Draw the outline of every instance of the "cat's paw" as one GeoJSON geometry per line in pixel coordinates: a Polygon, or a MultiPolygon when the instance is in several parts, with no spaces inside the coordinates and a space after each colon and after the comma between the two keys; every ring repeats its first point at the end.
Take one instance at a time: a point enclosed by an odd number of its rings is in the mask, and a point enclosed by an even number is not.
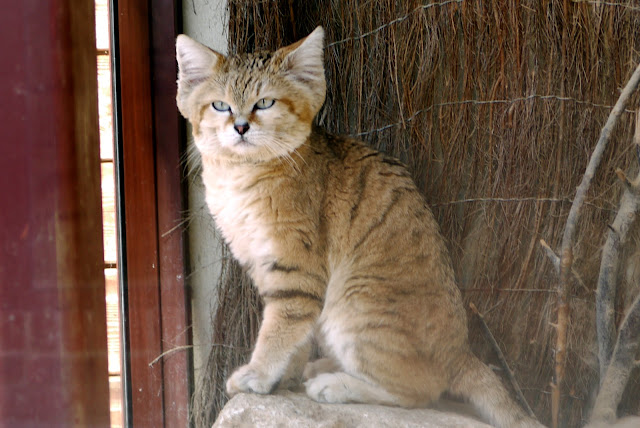
{"type": "Polygon", "coordinates": [[[278,382],[271,380],[269,376],[258,369],[250,365],[244,365],[236,370],[227,381],[226,386],[226,390],[229,396],[233,396],[241,392],[245,392],[263,394],[269,394],[278,386],[278,382]]]}
{"type": "Polygon", "coordinates": [[[308,380],[304,383],[307,395],[315,401],[326,403],[345,403],[349,401],[349,391],[347,386],[340,377],[340,374],[330,373],[324,373],[308,380]]]}

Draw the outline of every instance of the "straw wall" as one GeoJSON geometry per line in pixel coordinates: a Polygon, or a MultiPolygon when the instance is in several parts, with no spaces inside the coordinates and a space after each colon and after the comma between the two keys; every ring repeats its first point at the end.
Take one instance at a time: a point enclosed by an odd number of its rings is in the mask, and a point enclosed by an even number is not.
{"type": "MultiPolygon", "coordinates": [[[[610,2],[553,0],[424,2],[379,0],[365,1],[253,1],[230,1],[229,52],[278,48],[308,34],[317,24],[325,26],[327,47],[325,53],[329,97],[318,121],[332,132],[354,135],[406,162],[440,223],[450,249],[465,303],[473,302],[483,312],[529,401],[541,421],[548,424],[550,387],[553,371],[556,273],[538,243],[541,237],[558,250],[569,207],[602,127],[622,88],[640,59],[640,9],[631,1],[610,2]]],[[[631,145],[633,114],[629,110],[621,119],[592,186],[579,223],[574,267],[578,277],[571,291],[572,320],[568,340],[569,352],[561,422],[567,426],[580,426],[588,415],[598,378],[594,291],[606,228],[615,215],[620,189],[613,170],[637,171],[637,163],[631,145]]],[[[487,362],[495,362],[494,354],[481,335],[476,318],[469,317],[473,349],[487,362]]],[[[621,413],[638,413],[638,401],[627,399],[621,407],[621,413]]],[[[223,319],[240,303],[235,301],[220,313],[223,319]]],[[[215,373],[222,379],[228,370],[218,365],[215,373]]],[[[245,347],[250,347],[251,337],[244,343],[227,343],[245,347]]],[[[636,393],[640,390],[636,379],[630,385],[636,393]]],[[[639,106],[636,94],[629,107],[639,106]]]]}

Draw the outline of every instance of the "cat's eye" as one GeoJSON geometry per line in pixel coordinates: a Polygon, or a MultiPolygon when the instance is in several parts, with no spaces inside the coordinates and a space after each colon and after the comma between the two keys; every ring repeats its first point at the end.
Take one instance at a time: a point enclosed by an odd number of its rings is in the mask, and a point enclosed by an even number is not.
{"type": "Polygon", "coordinates": [[[267,109],[273,106],[275,102],[275,99],[267,98],[262,98],[255,104],[255,108],[263,110],[263,109],[267,109]]]}
{"type": "Polygon", "coordinates": [[[231,110],[229,104],[226,103],[222,101],[214,101],[212,104],[213,108],[218,111],[221,112],[227,112],[231,110]]]}

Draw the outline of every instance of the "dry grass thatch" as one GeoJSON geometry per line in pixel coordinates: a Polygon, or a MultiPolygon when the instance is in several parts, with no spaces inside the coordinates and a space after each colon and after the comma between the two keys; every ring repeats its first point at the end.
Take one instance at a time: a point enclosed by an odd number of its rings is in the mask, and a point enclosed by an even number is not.
{"type": "MultiPolygon", "coordinates": [[[[544,423],[550,423],[549,394],[553,371],[556,272],[537,242],[542,238],[558,249],[571,201],[608,113],[640,58],[640,5],[633,1],[452,1],[430,2],[378,0],[364,1],[230,1],[230,52],[278,48],[307,34],[317,25],[324,25],[328,44],[325,55],[329,96],[318,120],[331,131],[359,136],[371,145],[405,160],[441,225],[448,242],[465,300],[476,304],[498,340],[533,410],[544,423]]],[[[587,417],[598,381],[594,293],[606,228],[615,215],[620,192],[614,169],[637,170],[630,142],[634,126],[631,112],[623,113],[590,190],[578,224],[574,268],[578,275],[571,288],[571,313],[561,426],[580,426],[587,417]]],[[[234,303],[223,307],[215,318],[216,342],[243,347],[240,354],[246,358],[259,316],[255,296],[247,300],[238,293],[236,268],[228,265],[219,294],[234,303]],[[256,307],[255,312],[232,313],[240,308],[256,307]],[[250,334],[239,327],[252,321],[250,334]]],[[[223,389],[222,380],[239,358],[214,347],[211,372],[216,394],[223,389]]],[[[487,362],[495,358],[472,318],[470,335],[475,351],[487,362]]],[[[619,412],[638,414],[638,400],[624,399],[619,412]]],[[[639,396],[638,374],[628,387],[626,397],[639,396]]],[[[211,416],[224,402],[217,398],[211,416]]],[[[637,93],[628,105],[638,107],[637,93]]],[[[637,233],[629,242],[637,247],[637,233]]],[[[203,393],[211,401],[212,390],[203,393]]]]}

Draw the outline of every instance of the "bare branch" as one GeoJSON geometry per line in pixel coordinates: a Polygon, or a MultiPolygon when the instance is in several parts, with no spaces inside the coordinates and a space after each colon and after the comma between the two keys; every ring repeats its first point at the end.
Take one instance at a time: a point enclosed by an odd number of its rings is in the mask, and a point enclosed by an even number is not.
{"type": "MultiPolygon", "coordinates": [[[[627,177],[619,168],[616,172],[626,186],[620,201],[620,207],[613,223],[609,228],[608,235],[603,250],[596,294],[596,322],[599,351],[600,377],[601,385],[604,380],[614,346],[615,328],[615,305],[616,287],[619,265],[619,254],[621,243],[625,242],[628,230],[634,221],[640,206],[640,195],[637,190],[637,184],[640,180],[640,175],[632,182],[627,177]]],[[[640,141],[640,109],[636,119],[634,142],[640,141]]]]}
{"type": "Polygon", "coordinates": [[[617,340],[610,363],[606,370],[606,374],[601,384],[600,390],[596,399],[590,422],[592,423],[602,421],[610,423],[616,419],[616,411],[627,382],[630,373],[636,363],[635,359],[640,343],[640,294],[629,308],[621,325],[617,340]]]}
{"type": "Polygon", "coordinates": [[[605,124],[601,131],[598,141],[589,161],[581,182],[577,189],[575,197],[569,213],[563,235],[561,248],[560,277],[557,288],[558,293],[557,302],[557,327],[555,366],[555,380],[552,391],[552,417],[556,427],[560,406],[561,389],[564,381],[564,372],[566,364],[566,347],[569,322],[570,318],[569,303],[569,278],[573,263],[573,249],[578,218],[592,180],[601,161],[604,152],[607,146],[612,132],[629,99],[640,83],[640,63],[636,68],[620,95],[605,124]]]}
{"type": "Polygon", "coordinates": [[[640,83],[640,65],[638,65],[613,108],[605,125],[601,131],[600,136],[578,189],[568,216],[567,223],[564,231],[562,245],[561,257],[564,258],[566,253],[570,252],[573,246],[576,226],[579,214],[592,180],[599,165],[609,140],[611,134],[619,117],[624,110],[625,106],[629,99],[640,83]]]}
{"type": "MultiPolygon", "coordinates": [[[[541,239],[539,242],[548,257],[554,266],[556,273],[560,274],[560,258],[544,239],[541,239]]],[[[581,287],[588,291],[588,287],[584,283],[584,282],[579,274],[576,270],[572,268],[571,271],[575,279],[581,287]]]]}
{"type": "MultiPolygon", "coordinates": [[[[614,345],[615,329],[615,299],[616,281],[619,263],[620,236],[613,227],[609,227],[608,236],[604,246],[597,285],[596,296],[596,322],[599,351],[598,355],[600,364],[600,381],[603,382],[614,345]]],[[[616,220],[620,217],[617,215],[616,220]]]]}

